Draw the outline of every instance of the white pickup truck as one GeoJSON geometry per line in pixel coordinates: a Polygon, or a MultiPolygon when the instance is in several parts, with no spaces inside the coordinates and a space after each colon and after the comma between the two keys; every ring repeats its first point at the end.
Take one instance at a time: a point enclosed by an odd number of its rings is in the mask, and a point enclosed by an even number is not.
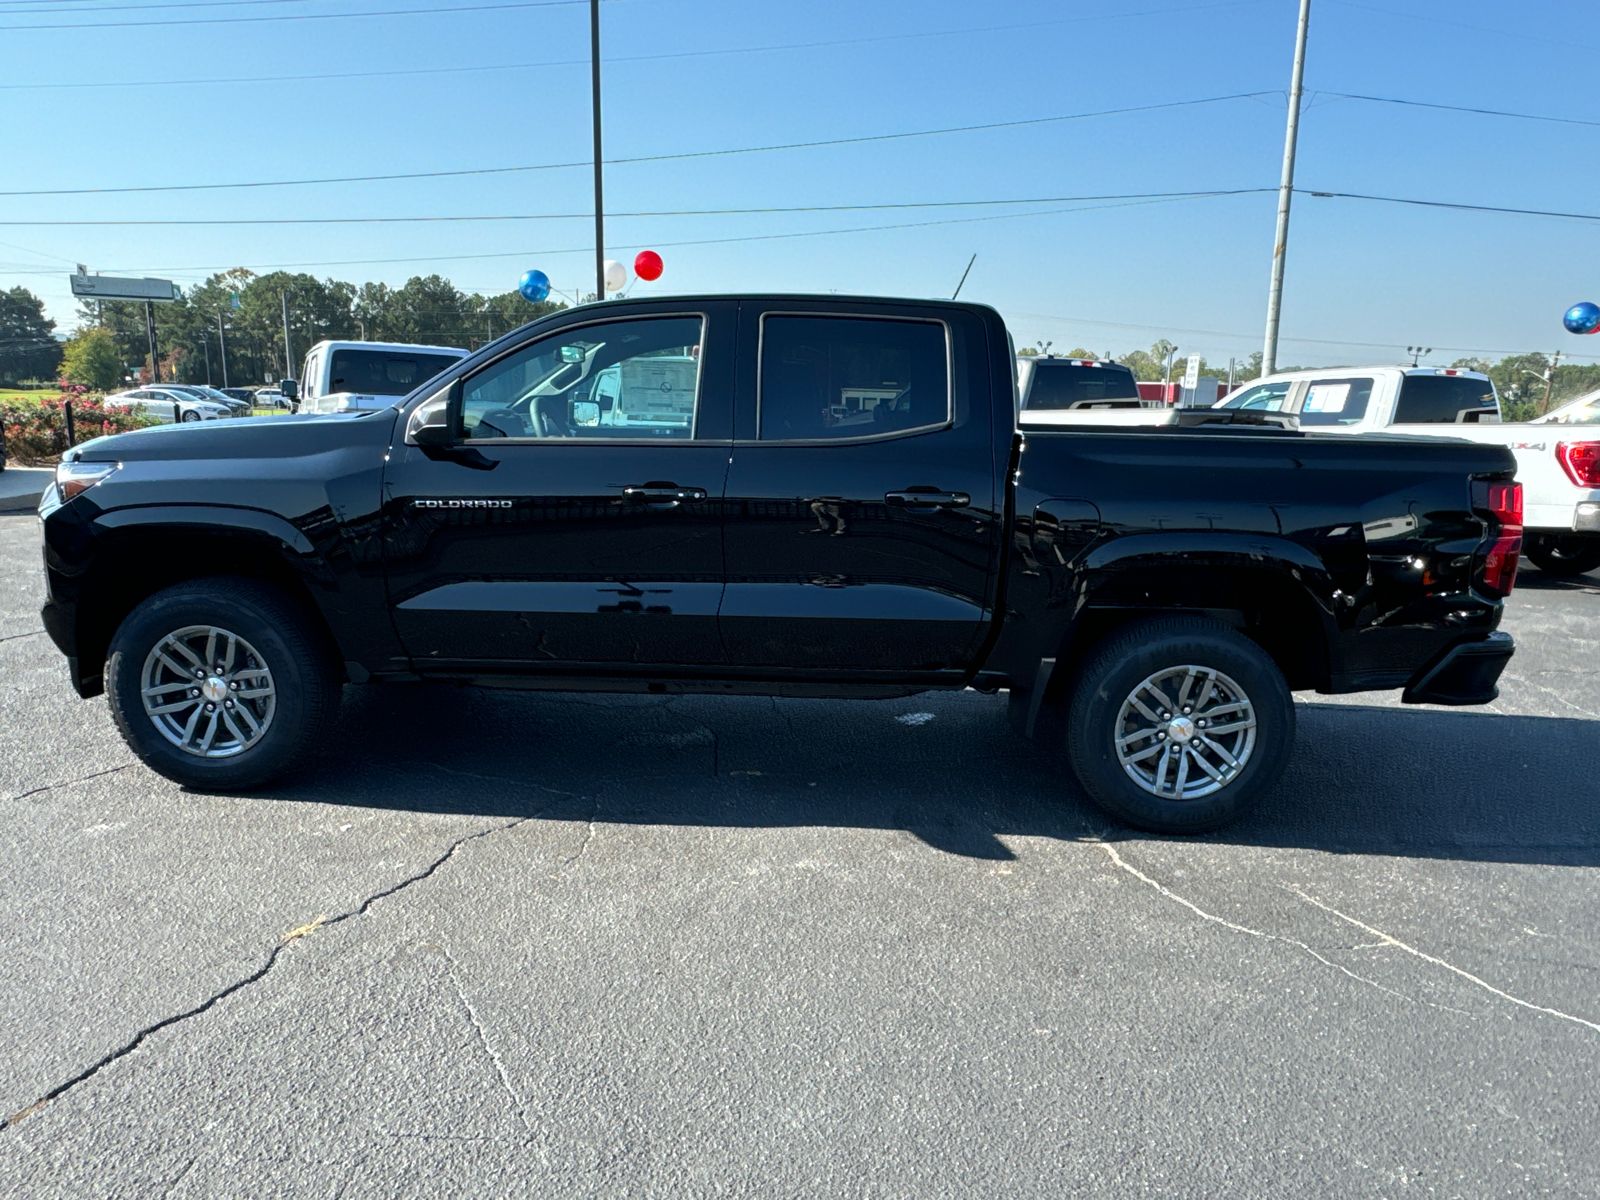
{"type": "Polygon", "coordinates": [[[321,341],[308,350],[300,382],[297,412],[319,413],[390,407],[418,386],[468,354],[468,350],[452,347],[361,341],[321,341]]]}
{"type": "MultiPolygon", "coordinates": [[[[1600,426],[1557,422],[1503,423],[1493,382],[1480,373],[1457,369],[1378,366],[1326,369],[1277,374],[1246,384],[1216,404],[1217,408],[1280,413],[1297,417],[1301,429],[1325,433],[1445,436],[1508,446],[1518,459],[1517,478],[1524,487],[1525,555],[1533,564],[1554,575],[1576,575],[1600,568],[1600,426]]],[[[1600,415],[1576,404],[1549,416],[1568,414],[1600,423],[1600,415]]]]}

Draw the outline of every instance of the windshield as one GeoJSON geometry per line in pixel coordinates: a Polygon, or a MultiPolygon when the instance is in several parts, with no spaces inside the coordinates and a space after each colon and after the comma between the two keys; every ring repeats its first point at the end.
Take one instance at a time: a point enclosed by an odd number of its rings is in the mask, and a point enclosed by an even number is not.
{"type": "Polygon", "coordinates": [[[460,360],[456,355],[418,353],[402,351],[341,349],[333,351],[329,373],[329,393],[347,392],[361,394],[401,396],[460,360]]]}
{"type": "Polygon", "coordinates": [[[1581,424],[1600,423],[1600,395],[1576,401],[1556,410],[1545,417],[1538,418],[1534,423],[1569,424],[1581,424]]]}
{"type": "Polygon", "coordinates": [[[1033,367],[1030,383],[1023,405],[1027,409],[1068,409],[1092,406],[1096,402],[1115,400],[1139,400],[1139,395],[1132,371],[1125,367],[1110,365],[1087,366],[1036,359],[1033,367]]]}
{"type": "Polygon", "coordinates": [[[1277,412],[1283,409],[1293,382],[1289,380],[1280,380],[1247,388],[1217,403],[1212,407],[1221,408],[1255,410],[1277,412]]]}

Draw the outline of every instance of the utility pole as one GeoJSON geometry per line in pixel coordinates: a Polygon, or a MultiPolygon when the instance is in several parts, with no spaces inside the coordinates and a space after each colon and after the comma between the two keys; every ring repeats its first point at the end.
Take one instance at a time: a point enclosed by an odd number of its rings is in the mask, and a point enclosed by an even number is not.
{"type": "Polygon", "coordinates": [[[222,313],[220,308],[217,315],[217,322],[219,334],[219,352],[224,388],[229,387],[222,313]]]}
{"type": "Polygon", "coordinates": [[[1553,390],[1553,386],[1555,371],[1564,352],[1557,350],[1552,359],[1546,377],[1546,389],[1544,398],[1538,414],[1543,415],[1548,412],[1553,390]]]}
{"type": "Polygon", "coordinates": [[[605,282],[601,100],[599,0],[590,0],[592,77],[592,98],[595,226],[596,298],[603,301],[606,295],[605,282]]]}
{"type": "Polygon", "coordinates": [[[293,378],[294,370],[290,337],[290,331],[287,307],[286,292],[280,292],[285,348],[285,367],[282,378],[293,378]]]}
{"type": "Polygon", "coordinates": [[[151,362],[152,382],[160,384],[159,363],[157,351],[153,312],[153,301],[145,301],[147,324],[147,333],[151,362]]]}
{"type": "Polygon", "coordinates": [[[206,382],[209,387],[212,383],[211,366],[209,356],[209,338],[203,326],[201,332],[202,342],[206,364],[206,382]]]}
{"type": "Polygon", "coordinates": [[[1285,145],[1276,229],[1261,377],[1265,377],[1275,372],[1284,270],[1291,203],[1294,187],[1294,172],[1310,9],[1310,0],[1301,0],[1288,111],[1285,145]]]}

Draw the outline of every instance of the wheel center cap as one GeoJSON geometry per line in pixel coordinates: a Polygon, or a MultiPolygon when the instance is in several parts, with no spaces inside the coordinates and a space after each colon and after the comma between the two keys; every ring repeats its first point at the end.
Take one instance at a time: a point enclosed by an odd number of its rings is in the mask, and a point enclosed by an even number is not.
{"type": "Polygon", "coordinates": [[[1169,737],[1173,740],[1181,743],[1189,741],[1197,731],[1194,721],[1189,716],[1179,716],[1174,718],[1168,723],[1167,730],[1169,737]]]}
{"type": "Polygon", "coordinates": [[[205,700],[214,703],[224,700],[228,693],[227,683],[220,675],[212,675],[207,677],[201,685],[200,690],[205,700]]]}

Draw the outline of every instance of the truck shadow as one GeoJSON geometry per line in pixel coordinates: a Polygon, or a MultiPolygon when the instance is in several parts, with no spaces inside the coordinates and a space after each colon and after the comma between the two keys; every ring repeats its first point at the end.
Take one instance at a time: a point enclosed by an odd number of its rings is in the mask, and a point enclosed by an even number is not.
{"type": "Polygon", "coordinates": [[[1558,592],[1600,594],[1600,571],[1573,577],[1556,576],[1534,569],[1519,571],[1516,581],[1516,592],[1558,592]]]}
{"type": "MultiPolygon", "coordinates": [[[[931,694],[890,702],[539,694],[419,685],[349,690],[335,737],[339,750],[275,794],[284,799],[434,813],[667,825],[742,827],[836,826],[906,831],[943,852],[979,859],[1011,859],[1010,836],[1072,839],[1127,832],[1088,802],[1062,756],[1015,736],[1006,721],[1004,699],[973,694],[931,694]]],[[[1356,854],[1600,866],[1600,785],[1594,781],[1600,722],[1432,709],[1401,709],[1313,703],[1301,706],[1297,752],[1283,781],[1250,816],[1202,841],[1356,854]]]]}

